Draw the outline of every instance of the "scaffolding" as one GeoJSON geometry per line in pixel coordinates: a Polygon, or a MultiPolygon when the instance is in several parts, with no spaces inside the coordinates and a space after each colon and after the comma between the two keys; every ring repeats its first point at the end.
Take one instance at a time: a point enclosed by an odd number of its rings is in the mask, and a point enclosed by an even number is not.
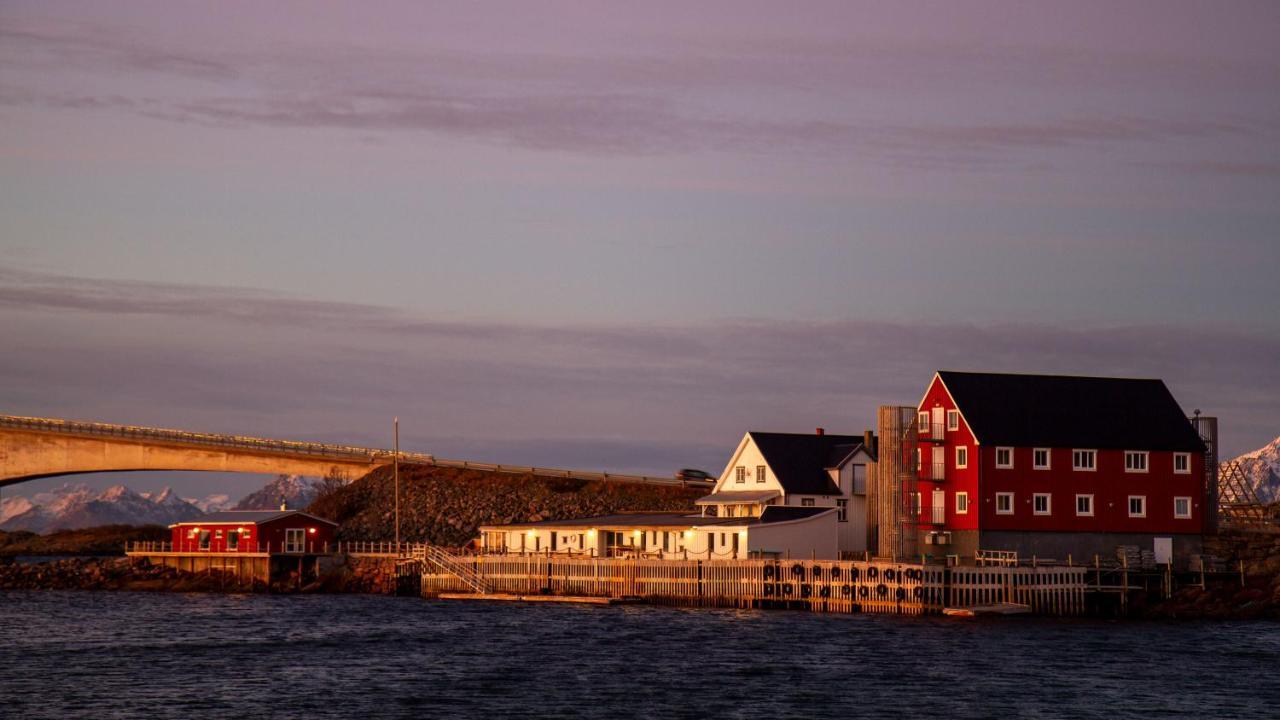
{"type": "Polygon", "coordinates": [[[1221,464],[1218,469],[1219,484],[1217,501],[1222,524],[1237,527],[1265,527],[1271,523],[1266,507],[1257,495],[1243,467],[1238,461],[1232,460],[1221,464]]]}
{"type": "Polygon", "coordinates": [[[1205,509],[1205,531],[1212,534],[1217,532],[1219,522],[1221,489],[1218,455],[1218,418],[1200,415],[1198,408],[1193,417],[1188,418],[1205,446],[1205,478],[1202,501],[1205,509]]]}
{"type": "Polygon", "coordinates": [[[876,553],[878,557],[896,560],[914,557],[918,554],[918,527],[920,509],[916,503],[918,477],[918,434],[916,407],[886,405],[878,408],[879,447],[875,472],[874,492],[869,500],[875,516],[871,524],[875,526],[876,553]]]}

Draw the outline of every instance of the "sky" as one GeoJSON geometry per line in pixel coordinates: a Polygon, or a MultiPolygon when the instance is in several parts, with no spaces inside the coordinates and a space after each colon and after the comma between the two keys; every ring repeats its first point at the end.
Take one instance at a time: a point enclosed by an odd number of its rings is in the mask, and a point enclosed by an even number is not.
{"type": "MultiPolygon", "coordinates": [[[[0,413],[74,418],[297,439],[388,444],[391,417],[400,416],[404,446],[444,457],[655,473],[691,466],[718,471],[745,430],[862,432],[880,404],[915,404],[937,368],[1162,377],[1185,408],[1219,416],[1227,454],[1255,449],[1280,434],[1280,8],[1273,2],[641,3],[8,2],[0,15],[0,413]]],[[[253,489],[262,478],[185,473],[73,478],[148,489],[171,483],[188,495],[253,489]]],[[[32,492],[66,480],[31,482],[32,492]]]]}

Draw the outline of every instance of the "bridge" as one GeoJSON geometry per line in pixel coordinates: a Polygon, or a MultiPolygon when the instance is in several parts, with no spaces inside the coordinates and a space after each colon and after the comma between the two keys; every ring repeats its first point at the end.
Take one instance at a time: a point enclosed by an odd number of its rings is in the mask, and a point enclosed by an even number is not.
{"type": "MultiPolygon", "coordinates": [[[[101,472],[134,471],[209,471],[266,474],[292,474],[321,477],[335,473],[354,479],[395,460],[396,451],[345,445],[190,432],[180,430],[57,419],[0,415],[0,487],[44,477],[101,472]]],[[[714,483],[658,477],[472,462],[437,458],[432,455],[400,451],[399,461],[406,463],[580,480],[669,485],[708,488],[714,483]]]]}

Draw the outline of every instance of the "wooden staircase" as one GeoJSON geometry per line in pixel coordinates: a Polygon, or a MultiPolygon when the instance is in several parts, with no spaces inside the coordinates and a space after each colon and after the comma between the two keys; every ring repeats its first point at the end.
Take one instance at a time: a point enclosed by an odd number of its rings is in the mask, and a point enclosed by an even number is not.
{"type": "Polygon", "coordinates": [[[478,594],[488,594],[490,590],[489,583],[469,565],[456,556],[439,547],[431,545],[425,545],[415,549],[424,570],[429,566],[433,566],[457,578],[478,594]]]}

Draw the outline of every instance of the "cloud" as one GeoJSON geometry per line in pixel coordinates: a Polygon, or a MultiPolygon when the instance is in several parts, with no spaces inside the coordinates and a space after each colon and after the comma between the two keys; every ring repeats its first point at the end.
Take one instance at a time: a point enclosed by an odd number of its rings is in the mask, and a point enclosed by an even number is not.
{"type": "Polygon", "coordinates": [[[401,416],[409,446],[448,457],[659,473],[681,466],[713,466],[744,431],[752,429],[859,431],[871,424],[878,404],[914,404],[936,369],[1071,373],[1164,378],[1188,412],[1197,407],[1223,418],[1224,446],[1231,452],[1257,447],[1280,433],[1280,338],[1247,330],[1170,325],[1103,327],[913,323],[853,319],[825,322],[745,320],[684,325],[545,326],[443,321],[388,308],[287,298],[259,290],[109,281],[0,270],[0,319],[17,339],[0,358],[0,406],[10,413],[62,416],[275,436],[379,443],[387,417],[401,416]]]}

